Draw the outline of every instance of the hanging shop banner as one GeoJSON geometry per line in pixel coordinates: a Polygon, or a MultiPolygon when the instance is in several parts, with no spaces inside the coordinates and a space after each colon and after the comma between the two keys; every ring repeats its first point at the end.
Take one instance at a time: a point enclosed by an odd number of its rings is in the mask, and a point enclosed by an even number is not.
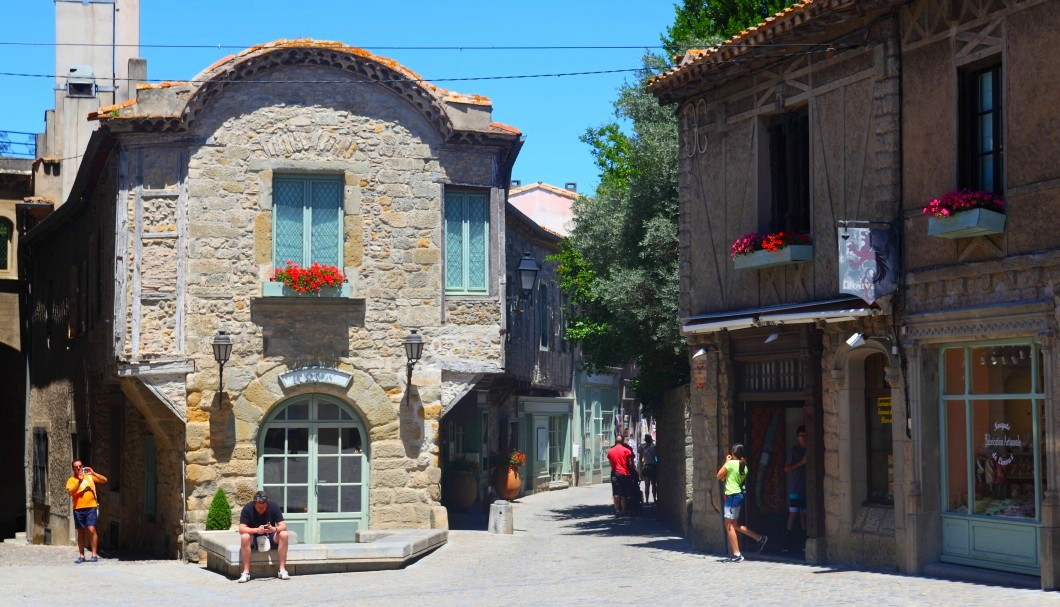
{"type": "Polygon", "coordinates": [[[857,296],[869,304],[896,291],[897,267],[897,242],[890,228],[852,228],[842,227],[838,229],[839,256],[839,272],[840,292],[857,296]]]}

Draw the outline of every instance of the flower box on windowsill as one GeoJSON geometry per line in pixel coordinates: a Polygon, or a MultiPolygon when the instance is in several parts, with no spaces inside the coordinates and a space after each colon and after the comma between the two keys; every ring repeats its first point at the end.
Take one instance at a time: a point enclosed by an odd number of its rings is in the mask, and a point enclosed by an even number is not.
{"type": "Polygon", "coordinates": [[[344,283],[339,287],[322,287],[319,291],[308,293],[302,293],[295,290],[281,282],[270,281],[262,283],[262,297],[269,297],[321,298],[351,298],[351,290],[349,282],[344,283]]]}
{"type": "Polygon", "coordinates": [[[945,218],[929,217],[928,228],[928,235],[944,238],[964,238],[1003,233],[1006,221],[1006,214],[983,208],[977,208],[959,212],[945,218]]]}
{"type": "Polygon", "coordinates": [[[780,265],[800,263],[813,260],[813,245],[801,244],[799,245],[788,245],[776,251],[758,250],[750,254],[738,255],[733,258],[735,269],[756,269],[780,265]]]}

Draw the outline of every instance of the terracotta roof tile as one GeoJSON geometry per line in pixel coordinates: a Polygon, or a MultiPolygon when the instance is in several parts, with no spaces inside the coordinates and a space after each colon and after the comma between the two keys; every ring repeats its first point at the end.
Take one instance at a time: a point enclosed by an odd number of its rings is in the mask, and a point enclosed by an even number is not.
{"type": "Polygon", "coordinates": [[[133,106],[137,103],[136,99],[130,99],[120,103],[102,107],[88,115],[88,120],[97,120],[120,117],[120,111],[125,108],[133,106]]]}
{"type": "Polygon", "coordinates": [[[720,45],[701,49],[689,49],[674,67],[650,79],[648,85],[649,90],[664,88],[676,76],[687,72],[695,66],[711,63],[720,64],[750,51],[754,46],[766,43],[785,33],[808,23],[818,16],[843,6],[856,2],[856,0],[803,0],[785,8],[758,24],[742,31],[720,45]]]}
{"type": "Polygon", "coordinates": [[[498,130],[508,132],[515,134],[521,134],[521,131],[517,128],[512,126],[497,122],[490,122],[490,127],[494,130],[498,130]]]}
{"type": "Polygon", "coordinates": [[[519,195],[537,189],[545,190],[550,193],[568,198],[574,200],[581,196],[576,192],[572,191],[542,182],[535,183],[521,186],[509,189],[509,198],[514,195],[519,195]]]}

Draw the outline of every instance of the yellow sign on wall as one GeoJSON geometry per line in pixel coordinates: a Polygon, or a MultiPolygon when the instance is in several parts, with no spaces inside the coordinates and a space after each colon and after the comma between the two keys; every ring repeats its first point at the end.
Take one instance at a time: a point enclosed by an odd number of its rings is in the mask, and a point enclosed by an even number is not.
{"type": "Polygon", "coordinates": [[[876,410],[882,424],[892,424],[892,401],[891,397],[878,397],[876,400],[876,410]]]}

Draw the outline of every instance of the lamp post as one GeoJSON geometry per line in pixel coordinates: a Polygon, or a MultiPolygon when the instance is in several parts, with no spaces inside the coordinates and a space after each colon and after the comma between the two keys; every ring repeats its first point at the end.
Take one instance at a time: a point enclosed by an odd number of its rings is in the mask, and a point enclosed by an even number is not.
{"type": "Polygon", "coordinates": [[[411,383],[413,370],[416,364],[421,358],[424,345],[423,337],[418,334],[418,329],[411,329],[409,335],[404,339],[403,343],[407,360],[406,366],[407,370],[406,399],[406,406],[409,406],[411,383]]]}
{"type": "Polygon", "coordinates": [[[233,346],[233,341],[231,336],[224,330],[220,330],[215,336],[212,341],[212,347],[214,359],[220,365],[219,378],[219,387],[218,392],[223,391],[223,368],[225,363],[229,360],[233,346]]]}

